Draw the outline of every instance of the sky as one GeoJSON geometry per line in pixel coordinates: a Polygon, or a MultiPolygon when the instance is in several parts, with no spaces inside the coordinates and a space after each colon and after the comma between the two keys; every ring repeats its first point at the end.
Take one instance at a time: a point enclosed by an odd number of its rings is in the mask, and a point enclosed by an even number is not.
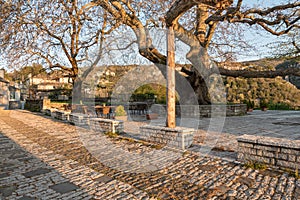
{"type": "MultiPolygon", "coordinates": [[[[266,46],[272,43],[282,41],[284,37],[280,36],[276,36],[266,31],[262,30],[261,29],[260,34],[257,34],[253,29],[249,28],[245,33],[245,35],[248,39],[249,43],[257,48],[257,51],[251,52],[249,54],[245,55],[241,55],[238,57],[238,61],[243,61],[256,60],[267,57],[272,56],[270,53],[271,53],[271,49],[267,48],[266,46]]],[[[288,0],[244,0],[242,5],[248,5],[252,7],[254,6],[252,5],[258,6],[265,7],[282,4],[286,4],[288,0]]]]}
{"type": "MultiPolygon", "coordinates": [[[[282,40],[282,37],[275,36],[265,31],[261,31],[261,34],[257,34],[253,29],[250,28],[244,33],[249,43],[257,48],[258,49],[250,52],[247,52],[246,55],[238,55],[237,57],[238,61],[244,61],[255,60],[270,56],[270,50],[265,46],[275,41],[279,41],[282,40]]],[[[243,5],[248,5],[252,7],[254,5],[266,7],[264,6],[271,6],[275,4],[277,5],[281,3],[285,3],[288,1],[284,0],[244,0],[243,5]]],[[[0,57],[0,68],[7,66],[5,62],[5,60],[1,59],[1,54],[0,57]]]]}

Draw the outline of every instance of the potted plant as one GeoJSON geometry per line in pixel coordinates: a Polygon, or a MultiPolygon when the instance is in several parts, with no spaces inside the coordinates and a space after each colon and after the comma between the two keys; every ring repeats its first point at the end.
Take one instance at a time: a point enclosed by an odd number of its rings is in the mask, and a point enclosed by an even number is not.
{"type": "Polygon", "coordinates": [[[245,100],[244,102],[247,106],[247,112],[252,112],[254,108],[254,101],[248,100],[249,101],[245,100]]]}
{"type": "Polygon", "coordinates": [[[268,104],[264,99],[260,101],[260,107],[262,111],[267,111],[268,108],[268,104]]]}
{"type": "Polygon", "coordinates": [[[127,121],[127,114],[124,108],[124,106],[120,105],[116,107],[115,112],[115,119],[118,120],[127,121]]]}
{"type": "Polygon", "coordinates": [[[158,118],[158,114],[156,113],[150,113],[146,114],[146,119],[148,120],[157,119],[158,118]]]}

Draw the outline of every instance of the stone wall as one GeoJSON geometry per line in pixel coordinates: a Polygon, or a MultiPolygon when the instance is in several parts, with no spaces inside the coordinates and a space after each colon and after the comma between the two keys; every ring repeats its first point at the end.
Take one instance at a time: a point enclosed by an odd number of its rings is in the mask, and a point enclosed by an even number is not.
{"type": "Polygon", "coordinates": [[[25,105],[25,109],[31,111],[35,112],[39,112],[47,108],[49,108],[50,100],[51,99],[41,99],[39,100],[26,100],[25,105]]]}
{"type": "Polygon", "coordinates": [[[69,121],[70,123],[75,125],[78,126],[88,126],[89,124],[89,116],[87,114],[77,113],[71,113],[69,116],[69,121]]]}
{"type": "Polygon", "coordinates": [[[21,107],[21,102],[19,101],[9,101],[9,108],[10,110],[15,109],[20,109],[21,107]]]}
{"type": "Polygon", "coordinates": [[[178,148],[183,150],[187,148],[191,145],[193,141],[193,137],[195,130],[193,129],[180,127],[172,128],[163,127],[146,125],[147,126],[144,126],[140,127],[140,132],[142,135],[142,139],[147,141],[152,142],[163,144],[173,147],[178,148]]]}
{"type": "Polygon", "coordinates": [[[59,110],[55,111],[55,118],[56,118],[63,121],[69,121],[69,116],[71,112],[69,111],[62,111],[59,110]]]}
{"type": "Polygon", "coordinates": [[[91,123],[89,124],[91,129],[97,132],[106,133],[122,133],[124,130],[124,125],[123,121],[113,120],[109,119],[97,118],[90,118],[89,122],[91,123]]]}
{"type": "MultiPolygon", "coordinates": [[[[176,105],[176,113],[178,116],[185,117],[198,117],[202,118],[207,117],[215,116],[225,116],[223,115],[230,116],[238,116],[245,115],[247,112],[247,105],[245,104],[236,104],[232,105],[212,105],[214,106],[208,105],[176,105]]],[[[151,112],[156,113],[162,115],[166,113],[166,105],[155,104],[151,106],[151,112]]]]}
{"type": "Polygon", "coordinates": [[[242,162],[255,162],[262,163],[275,166],[281,168],[286,168],[294,170],[296,169],[300,169],[300,140],[291,140],[278,138],[258,136],[248,135],[244,135],[237,138],[238,144],[238,160],[242,162]]]}

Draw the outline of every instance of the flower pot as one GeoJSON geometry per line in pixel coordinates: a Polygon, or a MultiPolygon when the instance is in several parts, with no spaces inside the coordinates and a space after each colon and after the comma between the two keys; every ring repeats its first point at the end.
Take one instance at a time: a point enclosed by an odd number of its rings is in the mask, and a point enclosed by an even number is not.
{"type": "Polygon", "coordinates": [[[249,108],[248,107],[247,112],[253,112],[253,108],[249,108]]]}
{"type": "Polygon", "coordinates": [[[114,120],[115,119],[116,120],[127,121],[128,119],[128,117],[126,116],[115,116],[114,120]]]}
{"type": "Polygon", "coordinates": [[[146,115],[147,120],[157,119],[158,118],[158,114],[156,113],[151,113],[146,115]]]}
{"type": "Polygon", "coordinates": [[[263,111],[267,111],[269,109],[266,107],[262,107],[261,110],[263,111]]]}

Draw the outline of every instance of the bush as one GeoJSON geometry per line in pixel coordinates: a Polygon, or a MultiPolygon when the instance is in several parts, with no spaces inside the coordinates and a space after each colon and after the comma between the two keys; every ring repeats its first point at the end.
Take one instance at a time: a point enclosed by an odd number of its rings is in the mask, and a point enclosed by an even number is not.
{"type": "Polygon", "coordinates": [[[115,114],[117,116],[126,116],[127,114],[124,108],[124,106],[120,105],[116,107],[115,114]]]}
{"type": "Polygon", "coordinates": [[[260,108],[268,108],[268,104],[265,99],[264,99],[260,101],[260,108]]]}
{"type": "Polygon", "coordinates": [[[275,103],[277,104],[273,103],[271,104],[269,104],[269,109],[272,110],[292,110],[292,109],[289,104],[285,103],[275,103]]]}

